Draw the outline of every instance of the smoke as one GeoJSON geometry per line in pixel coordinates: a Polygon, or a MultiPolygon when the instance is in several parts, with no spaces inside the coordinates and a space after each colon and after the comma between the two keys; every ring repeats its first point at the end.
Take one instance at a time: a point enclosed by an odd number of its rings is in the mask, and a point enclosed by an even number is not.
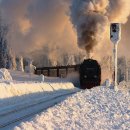
{"type": "MultiPolygon", "coordinates": [[[[108,53],[108,48],[110,48],[108,37],[109,37],[109,26],[110,22],[117,22],[126,23],[128,17],[130,12],[130,7],[129,9],[130,1],[128,0],[0,0],[0,6],[2,15],[9,26],[9,35],[8,40],[11,47],[18,55],[33,57],[37,61],[42,62],[45,58],[42,57],[47,57],[50,61],[54,61],[62,62],[62,56],[69,53],[73,54],[77,54],[82,53],[78,46],[78,44],[80,48],[86,49],[87,52],[91,52],[92,50],[96,49],[96,56],[101,56],[104,49],[105,54],[108,53]]],[[[126,39],[126,31],[123,35],[123,38],[126,39]]],[[[123,28],[127,28],[128,24],[123,28]]],[[[127,44],[129,40],[127,37],[127,44]]]]}
{"type": "Polygon", "coordinates": [[[122,33],[123,31],[122,35],[122,39],[119,45],[119,56],[124,56],[128,58],[129,60],[130,58],[130,35],[129,37],[130,31],[130,18],[129,16],[128,22],[124,25],[122,27],[122,33]]]}
{"type": "Polygon", "coordinates": [[[130,0],[73,0],[71,7],[71,19],[74,26],[77,32],[78,38],[78,44],[80,48],[86,49],[87,53],[90,53],[95,47],[99,46],[99,48],[103,48],[101,46],[101,43],[108,42],[109,30],[110,23],[113,22],[126,23],[129,15],[130,14],[130,10],[129,6],[130,4],[130,0]]]}
{"type": "Polygon", "coordinates": [[[47,55],[47,57],[51,60],[56,60],[60,57],[65,53],[77,53],[79,49],[76,43],[77,41],[76,34],[74,30],[68,14],[69,10],[70,2],[69,0],[2,0],[0,4],[2,13],[4,18],[8,21],[11,27],[10,26],[10,31],[9,42],[14,51],[18,54],[27,56],[40,57],[43,55],[47,55]]]}

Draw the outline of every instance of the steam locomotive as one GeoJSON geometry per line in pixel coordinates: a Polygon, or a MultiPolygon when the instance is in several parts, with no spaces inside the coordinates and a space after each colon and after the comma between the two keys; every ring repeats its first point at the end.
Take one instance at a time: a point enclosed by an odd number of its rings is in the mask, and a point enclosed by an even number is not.
{"type": "Polygon", "coordinates": [[[83,89],[90,89],[96,86],[99,86],[101,82],[101,68],[99,64],[96,60],[90,59],[86,59],[88,60],[84,60],[84,61],[80,66],[79,70],[80,78],[80,88],[83,89]]]}

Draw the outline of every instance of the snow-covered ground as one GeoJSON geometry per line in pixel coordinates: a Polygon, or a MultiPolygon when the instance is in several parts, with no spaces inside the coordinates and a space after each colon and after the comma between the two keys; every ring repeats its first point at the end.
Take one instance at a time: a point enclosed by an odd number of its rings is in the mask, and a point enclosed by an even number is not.
{"type": "Polygon", "coordinates": [[[27,101],[32,101],[32,100],[45,96],[43,97],[48,97],[49,95],[61,93],[73,90],[74,89],[75,89],[73,84],[68,82],[69,83],[65,82],[67,83],[34,83],[36,84],[32,83],[18,83],[16,84],[12,83],[8,84],[4,83],[0,83],[0,110],[4,108],[2,107],[8,107],[10,105],[15,105],[15,104],[27,101]]]}
{"type": "MultiPolygon", "coordinates": [[[[42,76],[34,75],[35,74],[26,73],[18,71],[14,71],[10,70],[10,73],[13,79],[13,82],[17,83],[18,82],[27,83],[31,82],[32,83],[43,82],[42,80],[42,76]]],[[[69,75],[65,78],[51,77],[44,77],[44,82],[54,83],[58,82],[57,83],[61,82],[59,83],[64,83],[68,82],[72,83],[77,87],[79,87],[79,77],[78,73],[75,72],[68,74],[69,75]]]]}
{"type": "Polygon", "coordinates": [[[20,125],[14,128],[16,130],[28,130],[26,129],[33,130],[44,130],[42,129],[51,130],[112,130],[116,129],[121,130],[130,130],[130,91],[129,86],[124,86],[125,83],[121,83],[123,84],[120,84],[119,89],[116,93],[113,88],[107,87],[109,88],[103,87],[98,87],[94,88],[91,90],[86,90],[78,93],[70,97],[66,100],[62,102],[62,103],[47,110],[42,113],[31,120],[20,124],[20,125]]]}
{"type": "MultiPolygon", "coordinates": [[[[25,108],[31,105],[38,104],[40,103],[38,102],[44,102],[52,98],[52,99],[62,95],[62,94],[67,96],[67,94],[69,95],[75,92],[79,91],[79,89],[75,88],[75,87],[71,81],[73,80],[74,82],[73,78],[68,80],[67,79],[55,78],[51,78],[42,76],[38,76],[33,74],[27,74],[23,72],[15,71],[9,71],[5,69],[0,69],[0,118],[2,118],[3,118],[3,113],[9,113],[13,111],[18,108],[23,109],[24,106],[25,108]]],[[[0,119],[0,129],[2,124],[0,119]]],[[[62,101],[58,99],[57,102],[58,104],[58,101],[62,101]]],[[[40,108],[40,107],[36,110],[38,111],[40,108]]],[[[53,102],[50,104],[54,104],[53,102]]],[[[2,119],[2,123],[4,120],[2,119]]]]}
{"type": "MultiPolygon", "coordinates": [[[[77,130],[81,129],[86,130],[86,129],[93,130],[111,130],[115,129],[130,130],[130,83],[123,82],[118,86],[119,90],[115,92],[112,87],[108,87],[102,86],[94,88],[90,90],[81,91],[74,95],[69,97],[64,101],[63,100],[60,104],[48,109],[42,113],[33,117],[30,121],[24,122],[17,126],[13,127],[9,127],[9,130],[13,128],[13,129],[18,130],[40,130],[45,129],[50,130],[57,129],[55,130],[62,129],[68,129],[66,130],[72,129],[77,130]]],[[[76,92],[80,89],[75,88],[74,84],[78,86],[79,82],[78,81],[78,75],[74,74],[69,75],[66,79],[58,78],[52,78],[44,77],[44,82],[42,76],[39,76],[31,74],[26,74],[22,72],[14,71],[0,70],[0,114],[2,114],[13,110],[19,107],[28,105],[33,103],[33,101],[41,101],[41,98],[45,100],[49,98],[51,99],[57,95],[65,94],[68,92],[76,92]]]]}
{"type": "Polygon", "coordinates": [[[17,96],[21,96],[35,93],[39,93],[43,92],[45,93],[58,91],[65,90],[73,89],[75,88],[73,84],[74,80],[75,81],[73,77],[66,79],[58,78],[44,77],[44,81],[42,77],[43,76],[40,76],[32,74],[28,74],[23,72],[15,71],[9,71],[5,69],[1,69],[0,72],[0,99],[11,98],[17,96]]]}
{"type": "Polygon", "coordinates": [[[8,105],[17,105],[18,103],[30,101],[30,102],[35,99],[43,97],[48,97],[49,95],[61,93],[73,90],[74,89],[75,89],[74,85],[71,83],[73,82],[65,81],[65,79],[55,78],[51,78],[45,77],[45,80],[43,81],[41,80],[41,76],[39,76],[32,74],[27,74],[23,72],[15,71],[9,71],[5,69],[1,69],[0,72],[0,110],[2,109],[2,110],[8,107],[10,106],[8,105]]]}

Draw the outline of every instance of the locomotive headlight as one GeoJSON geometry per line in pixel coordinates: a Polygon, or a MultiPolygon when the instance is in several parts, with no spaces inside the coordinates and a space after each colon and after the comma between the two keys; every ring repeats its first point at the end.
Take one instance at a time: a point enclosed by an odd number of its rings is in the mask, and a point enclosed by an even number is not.
{"type": "Polygon", "coordinates": [[[87,78],[87,75],[84,75],[84,78],[87,78]]]}
{"type": "Polygon", "coordinates": [[[97,78],[97,75],[94,75],[94,78],[97,78]]]}

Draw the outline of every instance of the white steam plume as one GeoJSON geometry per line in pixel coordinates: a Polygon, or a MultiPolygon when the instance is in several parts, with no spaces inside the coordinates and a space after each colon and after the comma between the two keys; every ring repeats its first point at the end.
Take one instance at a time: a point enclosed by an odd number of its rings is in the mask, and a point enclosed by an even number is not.
{"type": "Polygon", "coordinates": [[[39,57],[44,54],[46,55],[52,60],[58,59],[58,57],[61,57],[63,53],[67,53],[71,52],[74,53],[78,51],[78,47],[76,43],[77,41],[76,35],[69,17],[70,16],[66,14],[69,12],[69,8],[70,2],[69,0],[2,0],[0,4],[1,8],[4,18],[8,21],[11,26],[10,31],[10,37],[9,41],[13,49],[19,54],[28,55],[32,55],[33,52],[33,57],[37,52],[39,56],[39,57]]]}
{"type": "MultiPolygon", "coordinates": [[[[110,43],[105,38],[110,35],[105,33],[108,33],[108,26],[110,22],[120,22],[125,23],[129,14],[130,10],[129,6],[130,4],[130,0],[1,0],[0,6],[4,19],[11,25],[10,30],[10,36],[9,42],[12,49],[19,54],[28,55],[35,57],[41,61],[45,60],[41,60],[42,55],[46,55],[51,61],[55,61],[58,59],[62,59],[61,57],[66,53],[78,53],[77,40],[80,47],[82,48],[86,48],[88,52],[95,48],[96,48],[96,55],[101,56],[102,54],[102,50],[104,50],[106,55],[109,45],[106,43],[110,43]],[[103,37],[105,40],[105,44],[98,44],[104,42],[103,37]],[[71,19],[70,20],[69,12],[71,12],[71,19]],[[71,11],[69,7],[71,3],[71,11]],[[78,34],[78,38],[77,37],[76,31],[78,34]],[[73,28],[73,24],[76,29],[73,28]],[[105,50],[104,45],[107,49],[105,50]]],[[[129,48],[129,41],[130,41],[128,33],[123,31],[123,43],[128,46],[124,46],[119,50],[127,50],[123,48],[129,48]]],[[[127,29],[130,24],[126,24],[123,30],[127,29]]]]}

